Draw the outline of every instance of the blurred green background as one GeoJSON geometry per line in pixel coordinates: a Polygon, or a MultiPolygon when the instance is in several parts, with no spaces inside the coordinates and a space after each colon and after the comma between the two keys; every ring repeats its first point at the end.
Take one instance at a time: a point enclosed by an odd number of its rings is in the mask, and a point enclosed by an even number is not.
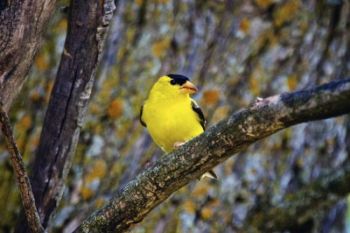
{"type": "MultiPolygon", "coordinates": [[[[50,224],[49,232],[71,232],[92,211],[104,205],[118,188],[124,185],[162,155],[138,120],[139,110],[151,87],[158,77],[170,73],[178,73],[188,76],[201,90],[194,97],[201,106],[211,126],[234,112],[251,104],[258,96],[263,97],[309,87],[333,80],[350,76],[350,1],[249,0],[245,1],[221,0],[202,1],[198,0],[146,0],[124,1],[120,0],[107,38],[97,75],[92,97],[81,134],[79,143],[61,203],[50,224]]],[[[219,181],[195,181],[180,190],[149,214],[145,220],[133,228],[131,232],[263,232],[258,223],[267,208],[273,208],[294,192],[320,178],[325,170],[340,169],[349,162],[350,146],[345,143],[350,137],[349,116],[304,124],[285,130],[259,142],[215,168],[219,181]]],[[[45,42],[36,58],[28,79],[11,110],[11,119],[15,124],[15,134],[17,142],[27,164],[32,160],[39,140],[42,123],[62,51],[67,27],[67,17],[64,8],[69,5],[68,1],[60,1],[45,34],[45,42]]],[[[325,200],[325,205],[316,206],[295,229],[308,229],[300,232],[350,232],[350,199],[336,197],[325,200]]],[[[4,143],[0,137],[0,232],[11,232],[16,224],[21,205],[18,190],[4,143]]],[[[293,232],[291,227],[280,232],[293,232]]]]}

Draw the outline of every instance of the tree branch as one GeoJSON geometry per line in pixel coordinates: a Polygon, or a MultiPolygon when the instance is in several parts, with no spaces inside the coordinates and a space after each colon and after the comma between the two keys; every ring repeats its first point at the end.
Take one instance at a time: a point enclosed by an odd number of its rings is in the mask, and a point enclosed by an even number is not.
{"type": "Polygon", "coordinates": [[[21,89],[36,53],[41,44],[44,28],[52,15],[57,0],[12,0],[10,1],[1,1],[2,3],[0,7],[0,39],[0,101],[4,104],[4,108],[7,112],[11,105],[11,104],[21,89]]]}
{"type": "Polygon", "coordinates": [[[144,171],[120,190],[106,206],[92,215],[82,223],[76,232],[121,232],[129,229],[132,225],[141,221],[152,209],[165,200],[174,192],[202,174],[208,171],[234,154],[244,149],[253,143],[285,128],[299,123],[339,116],[350,112],[350,79],[330,83],[311,89],[278,95],[267,98],[246,109],[240,111],[232,115],[227,119],[210,128],[204,133],[169,155],[165,156],[150,168],[144,171]]]}
{"type": "Polygon", "coordinates": [[[0,123],[1,129],[5,139],[12,163],[12,164],[16,177],[19,187],[23,205],[27,221],[29,224],[29,228],[31,232],[35,233],[44,232],[44,229],[41,224],[39,215],[36,208],[35,201],[30,182],[27,174],[25,170],[23,161],[13,136],[13,134],[9,119],[1,103],[0,105],[0,123]]]}
{"type": "MultiPolygon", "coordinates": [[[[54,86],[51,95],[45,118],[38,148],[33,165],[31,180],[38,210],[43,226],[46,227],[52,212],[55,210],[61,198],[64,187],[64,183],[69,171],[72,157],[74,155],[79,137],[81,127],[89,101],[97,67],[104,42],[106,33],[115,8],[114,1],[110,0],[98,1],[100,0],[72,0],[70,6],[68,30],[63,53],[54,86]]],[[[25,225],[22,223],[18,225],[16,232],[27,232],[25,225]]]]}

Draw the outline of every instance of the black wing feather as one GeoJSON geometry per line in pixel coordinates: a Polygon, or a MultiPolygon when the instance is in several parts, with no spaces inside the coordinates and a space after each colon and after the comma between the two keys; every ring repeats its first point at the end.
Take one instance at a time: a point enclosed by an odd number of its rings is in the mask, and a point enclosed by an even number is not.
{"type": "Polygon", "coordinates": [[[202,126],[203,130],[205,130],[206,124],[206,120],[203,113],[201,109],[196,102],[192,100],[191,105],[192,105],[192,109],[196,112],[199,118],[201,126],[202,126]]]}
{"type": "Polygon", "coordinates": [[[139,120],[142,126],[147,127],[146,123],[142,120],[143,106],[143,104],[140,109],[140,111],[139,120]]]}

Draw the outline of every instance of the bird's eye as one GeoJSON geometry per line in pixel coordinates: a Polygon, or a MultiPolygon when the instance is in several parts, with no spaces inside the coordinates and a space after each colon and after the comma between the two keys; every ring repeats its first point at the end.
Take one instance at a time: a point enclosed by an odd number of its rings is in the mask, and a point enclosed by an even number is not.
{"type": "Polygon", "coordinates": [[[176,82],[173,78],[170,82],[171,85],[175,85],[176,83],[176,82]]]}

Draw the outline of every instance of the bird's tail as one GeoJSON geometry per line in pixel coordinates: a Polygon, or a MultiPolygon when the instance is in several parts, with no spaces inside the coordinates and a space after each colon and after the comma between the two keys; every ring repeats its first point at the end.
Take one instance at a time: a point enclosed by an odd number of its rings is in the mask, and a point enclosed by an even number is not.
{"type": "Polygon", "coordinates": [[[200,179],[204,179],[202,178],[207,177],[213,179],[217,179],[217,176],[213,170],[210,170],[210,171],[203,174],[200,178],[200,179]]]}

